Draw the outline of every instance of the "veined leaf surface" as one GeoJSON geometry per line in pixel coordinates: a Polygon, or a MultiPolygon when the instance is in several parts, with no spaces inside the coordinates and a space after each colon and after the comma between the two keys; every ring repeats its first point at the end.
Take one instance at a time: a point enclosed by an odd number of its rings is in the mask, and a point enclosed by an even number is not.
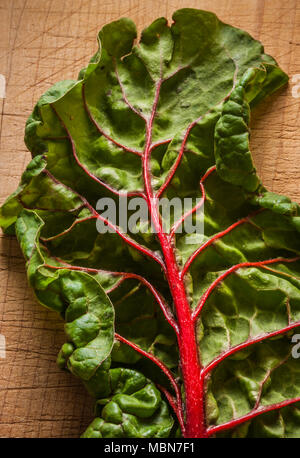
{"type": "Polygon", "coordinates": [[[163,17],[158,19],[143,31],[138,44],[135,25],[130,19],[123,19],[104,26],[98,35],[99,49],[87,67],[80,72],[77,80],[57,83],[41,97],[26,124],[25,141],[33,157],[22,177],[20,185],[1,207],[0,224],[7,233],[16,233],[27,262],[28,278],[40,302],[64,317],[67,341],[58,355],[58,364],[82,379],[89,392],[97,399],[97,417],[83,437],[174,437],[179,426],[184,437],[206,437],[219,434],[237,437],[299,437],[300,374],[297,363],[291,356],[290,333],[300,327],[300,207],[285,197],[267,191],[256,174],[249,146],[250,108],[286,83],[288,78],[271,57],[265,54],[262,45],[245,32],[220,22],[214,14],[198,10],[182,9],[174,13],[171,26],[163,17]],[[120,221],[107,220],[96,210],[99,198],[112,198],[119,213],[124,197],[133,205],[136,196],[146,202],[154,232],[137,225],[134,232],[123,232],[120,221]],[[173,213],[170,227],[167,231],[157,203],[160,197],[182,201],[189,197],[194,205],[188,213],[173,213]],[[196,223],[202,205],[203,234],[193,234],[181,229],[188,216],[196,223]],[[99,233],[96,226],[99,221],[107,225],[111,232],[99,233]]]}

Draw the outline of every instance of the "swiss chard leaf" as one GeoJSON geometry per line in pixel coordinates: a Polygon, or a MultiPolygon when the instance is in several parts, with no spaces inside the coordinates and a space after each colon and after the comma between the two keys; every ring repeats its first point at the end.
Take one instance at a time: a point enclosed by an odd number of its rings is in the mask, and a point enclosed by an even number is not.
{"type": "Polygon", "coordinates": [[[288,77],[264,51],[262,45],[245,32],[223,23],[212,13],[188,8],[174,12],[172,26],[161,17],[143,31],[139,43],[135,45],[136,27],[130,19],[121,19],[105,26],[98,34],[99,49],[77,80],[57,83],[41,97],[26,124],[25,141],[33,157],[22,177],[19,187],[6,201],[0,211],[0,224],[7,234],[16,233],[27,263],[28,277],[39,302],[61,314],[64,319],[67,339],[58,356],[58,364],[80,377],[90,393],[96,398],[96,418],[83,437],[168,437],[179,426],[184,437],[206,437],[214,435],[300,437],[299,409],[300,383],[297,361],[291,357],[290,332],[300,327],[300,208],[289,199],[267,191],[256,174],[249,146],[250,110],[254,105],[286,83],[288,77]],[[123,199],[127,200],[132,211],[137,197],[147,204],[148,214],[142,224],[135,222],[133,231],[123,231],[121,217],[113,221],[98,211],[97,203],[100,198],[111,198],[120,216],[123,199]],[[192,200],[190,211],[177,210],[172,213],[169,228],[158,204],[160,197],[192,200]],[[202,221],[203,233],[189,233],[184,224],[189,217],[193,224],[202,221]],[[98,222],[108,226],[109,232],[99,233],[98,222]]]}

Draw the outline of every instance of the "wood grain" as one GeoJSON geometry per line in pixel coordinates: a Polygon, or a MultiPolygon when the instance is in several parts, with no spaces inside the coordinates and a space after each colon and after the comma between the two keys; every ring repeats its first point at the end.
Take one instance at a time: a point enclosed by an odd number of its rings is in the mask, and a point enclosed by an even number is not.
{"type": "MultiPolygon", "coordinates": [[[[97,47],[96,34],[103,24],[123,16],[131,17],[137,24],[140,30],[158,16],[171,17],[173,10],[184,7],[193,7],[215,11],[222,20],[246,30],[264,43],[266,52],[274,56],[285,71],[291,76],[300,73],[300,2],[295,0],[141,0],[39,0],[0,0],[0,74],[5,75],[7,87],[5,99],[0,99],[0,204],[16,188],[22,171],[30,156],[23,143],[23,134],[25,121],[39,96],[56,81],[76,77],[79,69],[84,66],[97,47]]],[[[55,315],[38,305],[27,285],[23,259],[15,239],[1,236],[0,259],[0,332],[6,338],[6,359],[0,359],[0,437],[78,437],[92,418],[92,402],[79,382],[72,376],[57,369],[55,362],[56,355],[63,340],[62,322],[55,315]]],[[[300,98],[293,98],[291,85],[255,110],[252,120],[252,148],[256,165],[267,187],[271,190],[284,193],[300,203],[299,116],[300,98]]]]}

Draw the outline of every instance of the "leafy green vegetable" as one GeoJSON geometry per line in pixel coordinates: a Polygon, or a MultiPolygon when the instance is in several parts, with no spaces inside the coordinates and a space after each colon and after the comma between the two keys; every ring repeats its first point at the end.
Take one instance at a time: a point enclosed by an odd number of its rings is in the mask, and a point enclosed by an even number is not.
{"type": "Polygon", "coordinates": [[[105,387],[101,394],[102,399],[96,402],[96,411],[99,415],[86,430],[82,437],[142,437],[146,438],[155,437],[168,437],[174,422],[169,413],[166,403],[162,401],[160,393],[153,383],[146,379],[143,375],[136,371],[128,369],[117,368],[109,370],[105,375],[106,379],[104,385],[103,380],[103,374],[94,376],[95,380],[89,382],[88,387],[91,391],[91,383],[96,386],[96,393],[99,397],[99,386],[105,387]],[[99,384],[99,377],[101,380],[99,384]]]}
{"type": "Polygon", "coordinates": [[[103,27],[98,36],[99,49],[77,80],[57,83],[41,97],[26,124],[25,141],[33,157],[22,177],[19,187],[5,202],[0,213],[0,224],[7,234],[16,233],[27,263],[28,278],[40,303],[60,313],[65,321],[66,341],[58,356],[58,365],[82,379],[88,391],[96,400],[96,417],[82,437],[170,437],[180,427],[183,437],[205,437],[216,435],[239,437],[300,437],[300,374],[297,363],[291,356],[290,334],[300,327],[300,207],[287,198],[267,191],[256,174],[249,147],[250,108],[287,82],[288,77],[264,51],[262,45],[245,32],[220,22],[214,14],[198,10],[182,9],[174,13],[172,26],[161,17],[143,31],[139,43],[135,45],[136,27],[130,19],[121,19],[103,27]],[[148,221],[134,222],[134,231],[123,231],[121,217],[113,221],[98,210],[99,199],[110,198],[120,216],[124,198],[128,199],[129,221],[137,196],[148,205],[148,221]],[[158,204],[161,196],[183,202],[186,197],[193,201],[190,210],[172,211],[170,228],[165,229],[166,220],[158,204]],[[203,222],[203,233],[191,233],[184,224],[189,218],[192,223],[203,222]],[[108,232],[98,232],[100,222],[107,226],[108,232]]]}

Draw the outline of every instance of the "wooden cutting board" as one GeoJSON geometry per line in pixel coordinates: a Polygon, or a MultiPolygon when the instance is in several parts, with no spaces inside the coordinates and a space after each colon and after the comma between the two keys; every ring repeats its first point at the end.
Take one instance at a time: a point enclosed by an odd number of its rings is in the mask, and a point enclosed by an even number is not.
{"type": "MultiPolygon", "coordinates": [[[[57,80],[76,78],[79,69],[85,66],[97,47],[96,36],[99,29],[106,23],[123,16],[131,17],[141,29],[158,16],[171,17],[173,11],[184,6],[205,9],[215,12],[221,20],[246,30],[264,43],[266,52],[271,54],[291,77],[291,84],[264,103],[252,114],[252,148],[256,165],[265,185],[272,191],[285,193],[300,203],[300,119],[298,115],[300,104],[300,1],[294,0],[163,0],[0,0],[0,75],[0,108],[1,112],[0,129],[0,204],[17,186],[21,173],[30,157],[23,142],[24,124],[39,96],[57,80]],[[6,82],[6,97],[4,98],[4,78],[6,82]]],[[[55,362],[56,355],[64,339],[62,322],[56,315],[39,306],[27,284],[23,258],[14,238],[4,237],[1,233],[0,262],[0,343],[6,341],[6,354],[0,350],[0,437],[78,437],[92,419],[92,402],[81,385],[73,376],[58,369],[55,362]]]]}

